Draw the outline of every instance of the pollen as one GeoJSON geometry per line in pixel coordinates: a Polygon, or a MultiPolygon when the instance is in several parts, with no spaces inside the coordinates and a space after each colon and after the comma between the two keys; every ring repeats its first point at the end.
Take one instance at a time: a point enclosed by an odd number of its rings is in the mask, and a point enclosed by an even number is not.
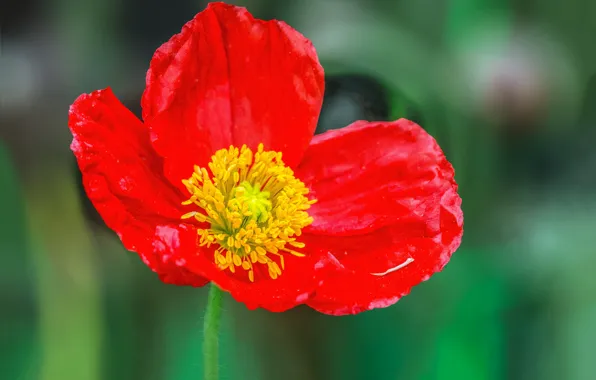
{"type": "Polygon", "coordinates": [[[304,183],[295,177],[293,171],[282,162],[282,152],[265,151],[261,143],[255,153],[246,146],[218,150],[212,157],[207,169],[196,165],[191,177],[182,181],[191,197],[181,204],[195,208],[182,216],[182,219],[194,219],[206,228],[198,228],[199,246],[216,246],[213,260],[221,270],[228,270],[232,273],[244,271],[251,282],[255,282],[255,276],[267,275],[272,279],[277,279],[285,268],[284,255],[305,256],[300,251],[305,245],[296,239],[301,236],[302,229],[314,222],[307,211],[316,200],[309,200],[307,196],[309,192],[304,183]]]}

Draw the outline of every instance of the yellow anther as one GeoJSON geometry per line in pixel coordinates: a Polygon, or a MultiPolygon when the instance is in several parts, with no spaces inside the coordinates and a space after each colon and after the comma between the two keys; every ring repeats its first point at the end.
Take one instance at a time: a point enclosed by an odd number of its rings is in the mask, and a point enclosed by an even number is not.
{"type": "Polygon", "coordinates": [[[295,240],[302,234],[302,229],[311,224],[313,220],[306,211],[316,200],[307,198],[309,191],[301,181],[294,177],[294,172],[283,164],[281,152],[265,151],[262,143],[254,154],[246,145],[239,149],[233,146],[215,152],[207,168],[195,166],[191,177],[182,181],[191,197],[181,204],[188,206],[193,205],[197,210],[181,215],[182,219],[193,218],[199,222],[205,222],[210,224],[209,228],[198,229],[199,245],[208,247],[212,244],[218,244],[213,259],[220,269],[235,273],[236,266],[247,271],[249,281],[253,282],[255,278],[254,264],[267,265],[267,271],[272,279],[276,279],[285,268],[284,255],[290,254],[301,258],[305,255],[290,248],[304,248],[304,244],[295,240]]]}
{"type": "Polygon", "coordinates": [[[189,212],[181,216],[181,219],[188,219],[194,217],[197,213],[196,211],[193,211],[189,212]]]}

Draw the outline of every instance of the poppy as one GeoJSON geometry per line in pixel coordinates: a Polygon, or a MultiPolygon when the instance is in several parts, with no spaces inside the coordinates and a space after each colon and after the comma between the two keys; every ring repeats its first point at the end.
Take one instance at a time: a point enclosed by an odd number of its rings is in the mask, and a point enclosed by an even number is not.
{"type": "Polygon", "coordinates": [[[117,233],[126,249],[133,251],[167,284],[199,286],[212,282],[252,309],[259,307],[281,312],[302,303],[329,315],[351,314],[393,304],[413,287],[444,267],[461,242],[463,218],[453,170],[435,140],[416,124],[403,118],[393,122],[357,122],[313,137],[322,104],[325,77],[312,43],[284,22],[256,20],[245,8],[213,2],[155,52],[146,77],[146,87],[142,97],[143,122],[122,105],[109,88],[80,96],[70,108],[69,124],[73,137],[71,147],[77,159],[87,195],[108,226],[117,233]]]}

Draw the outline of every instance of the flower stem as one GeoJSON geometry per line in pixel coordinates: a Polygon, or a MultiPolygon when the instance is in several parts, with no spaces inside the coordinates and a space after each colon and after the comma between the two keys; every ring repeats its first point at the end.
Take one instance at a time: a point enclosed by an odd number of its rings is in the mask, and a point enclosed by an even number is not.
{"type": "Polygon", "coordinates": [[[204,342],[203,346],[204,368],[204,380],[217,380],[219,367],[218,357],[219,343],[219,332],[220,326],[222,297],[223,293],[221,289],[212,283],[210,287],[204,322],[204,342]]]}

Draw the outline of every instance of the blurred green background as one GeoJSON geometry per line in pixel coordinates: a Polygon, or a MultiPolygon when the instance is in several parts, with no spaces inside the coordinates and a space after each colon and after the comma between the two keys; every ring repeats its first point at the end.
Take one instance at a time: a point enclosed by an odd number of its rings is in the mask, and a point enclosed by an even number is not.
{"type": "MultiPolygon", "coordinates": [[[[328,317],[303,307],[281,314],[246,310],[244,306],[225,300],[221,357],[222,379],[459,379],[596,379],[596,148],[596,3],[592,0],[395,0],[304,0],[300,1],[250,0],[234,2],[246,6],[256,17],[283,19],[314,41],[327,75],[327,91],[318,131],[342,127],[357,119],[412,118],[435,136],[456,168],[466,215],[464,242],[445,269],[390,308],[347,317],[328,317]]],[[[0,378],[9,380],[200,379],[202,375],[201,339],[206,290],[166,286],[133,254],[124,251],[114,233],[106,229],[81,191],[79,173],[69,148],[68,107],[78,94],[109,86],[137,114],[146,70],[153,51],[206,4],[197,0],[86,0],[7,0],[0,9],[0,211],[0,378]]]]}

